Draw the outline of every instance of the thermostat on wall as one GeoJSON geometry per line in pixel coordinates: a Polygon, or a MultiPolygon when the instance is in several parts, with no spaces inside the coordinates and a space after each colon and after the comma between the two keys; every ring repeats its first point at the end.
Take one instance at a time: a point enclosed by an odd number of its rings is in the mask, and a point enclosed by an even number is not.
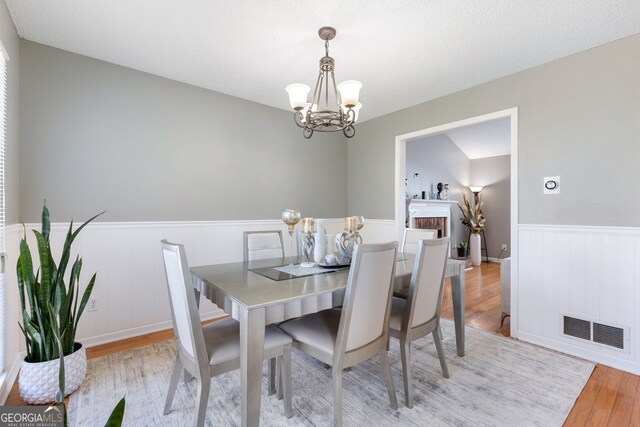
{"type": "Polygon", "coordinates": [[[552,177],[544,177],[544,194],[560,194],[560,187],[559,189],[560,178],[559,176],[556,176],[552,177]]]}

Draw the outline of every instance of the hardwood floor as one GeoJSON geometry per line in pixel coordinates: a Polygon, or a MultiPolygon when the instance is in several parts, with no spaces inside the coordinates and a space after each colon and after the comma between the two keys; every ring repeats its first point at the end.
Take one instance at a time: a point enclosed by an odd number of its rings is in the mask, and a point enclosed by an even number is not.
{"type": "MultiPolygon", "coordinates": [[[[640,427],[640,377],[598,364],[575,404],[565,423],[565,427],[584,426],[640,427]]],[[[503,329],[499,327],[501,314],[500,305],[499,264],[484,264],[480,267],[467,272],[466,279],[466,324],[473,327],[509,336],[510,319],[506,318],[503,329]]],[[[166,330],[87,349],[87,358],[94,358],[163,341],[173,337],[172,330],[166,330]]],[[[443,317],[453,318],[450,287],[446,286],[442,311],[443,317]]],[[[25,405],[19,395],[16,382],[5,405],[25,405]]]]}

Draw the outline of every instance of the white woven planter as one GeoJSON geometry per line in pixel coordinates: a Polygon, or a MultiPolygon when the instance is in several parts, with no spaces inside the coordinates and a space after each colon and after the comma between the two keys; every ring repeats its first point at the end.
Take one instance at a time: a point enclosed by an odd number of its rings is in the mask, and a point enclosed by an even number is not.
{"type": "MultiPolygon", "coordinates": [[[[19,380],[19,387],[20,395],[24,401],[30,404],[44,404],[53,402],[58,388],[59,369],[60,363],[59,359],[49,361],[36,363],[22,362],[19,380]]],[[[64,357],[65,373],[65,397],[78,388],[83,381],[86,375],[87,362],[85,349],[81,344],[75,343],[81,347],[73,353],[64,357]]]]}

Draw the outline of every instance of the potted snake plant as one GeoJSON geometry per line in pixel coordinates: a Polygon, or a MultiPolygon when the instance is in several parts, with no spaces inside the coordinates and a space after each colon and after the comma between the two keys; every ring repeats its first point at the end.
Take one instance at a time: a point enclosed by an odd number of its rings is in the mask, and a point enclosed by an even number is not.
{"type": "Polygon", "coordinates": [[[100,213],[84,223],[73,232],[73,220],[68,230],[59,262],[54,261],[50,244],[50,215],[45,201],[42,213],[42,224],[41,231],[33,230],[37,244],[37,254],[40,268],[34,273],[33,259],[25,234],[20,243],[20,253],[17,262],[17,274],[22,313],[22,322],[20,326],[25,339],[27,355],[22,363],[19,381],[20,396],[29,404],[43,404],[55,401],[58,384],[57,372],[61,356],[66,367],[64,374],[65,396],[77,389],[86,376],[86,355],[84,347],[75,340],[79,320],[89,300],[96,278],[96,273],[91,277],[81,296],[80,281],[82,260],[78,255],[68,271],[72,243],[84,227],[104,212],[100,213]]]}

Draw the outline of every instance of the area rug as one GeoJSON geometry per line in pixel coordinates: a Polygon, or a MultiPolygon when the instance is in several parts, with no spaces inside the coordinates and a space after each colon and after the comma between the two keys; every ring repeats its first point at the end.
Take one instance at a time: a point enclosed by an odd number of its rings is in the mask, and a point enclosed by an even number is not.
{"type": "MultiPolygon", "coordinates": [[[[398,341],[392,338],[390,352],[394,380],[400,409],[394,410],[390,407],[379,361],[371,360],[353,368],[344,374],[344,424],[351,426],[561,426],[594,368],[595,364],[470,327],[466,327],[466,356],[461,358],[456,355],[453,322],[443,319],[442,325],[450,378],[443,378],[432,338],[424,338],[414,342],[412,349],[415,400],[412,410],[405,406],[398,341]]],[[[70,402],[71,425],[83,426],[104,425],[112,409],[122,396],[126,396],[125,426],[191,426],[195,419],[196,382],[179,382],[171,414],[163,416],[162,411],[174,359],[174,345],[172,340],[87,361],[88,373],[85,383],[72,396],[70,402]]],[[[294,350],[293,355],[293,418],[284,419],[282,402],[267,394],[265,365],[261,410],[261,426],[326,426],[332,424],[331,371],[314,359],[294,350]]],[[[239,371],[217,377],[212,380],[206,426],[234,426],[240,424],[239,371]]]]}

